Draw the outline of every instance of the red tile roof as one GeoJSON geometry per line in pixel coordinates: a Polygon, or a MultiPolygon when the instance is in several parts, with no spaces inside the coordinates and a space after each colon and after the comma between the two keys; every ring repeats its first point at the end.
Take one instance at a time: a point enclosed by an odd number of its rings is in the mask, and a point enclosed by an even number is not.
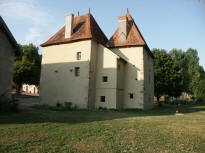
{"type": "MultiPolygon", "coordinates": [[[[153,57],[153,56],[143,37],[138,28],[133,19],[129,13],[127,13],[125,17],[124,15],[124,18],[126,17],[128,22],[128,33],[127,38],[125,42],[119,42],[118,39],[118,29],[116,30],[114,34],[110,39],[107,44],[109,47],[110,48],[122,47],[135,46],[143,46],[148,50],[149,54],[153,57]]],[[[123,16],[121,16],[120,19],[123,18],[123,16]]]]}
{"type": "Polygon", "coordinates": [[[43,47],[53,45],[61,44],[63,43],[67,43],[75,41],[89,39],[93,39],[100,43],[104,45],[106,45],[106,44],[108,40],[107,38],[98,25],[95,20],[93,16],[89,13],[87,14],[75,17],[74,22],[73,34],[72,34],[71,38],[65,38],[65,26],[62,28],[53,36],[47,41],[44,43],[40,45],[43,47]]]}

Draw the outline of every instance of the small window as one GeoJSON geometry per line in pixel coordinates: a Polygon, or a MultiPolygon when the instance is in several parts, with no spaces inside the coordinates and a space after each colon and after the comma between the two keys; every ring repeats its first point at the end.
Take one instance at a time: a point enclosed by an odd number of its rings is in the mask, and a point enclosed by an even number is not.
{"type": "Polygon", "coordinates": [[[80,60],[81,58],[81,52],[77,52],[77,60],[80,60]]]}
{"type": "Polygon", "coordinates": [[[100,98],[101,102],[105,102],[105,96],[101,96],[100,98]]]}
{"type": "Polygon", "coordinates": [[[134,98],[134,94],[132,93],[129,94],[131,100],[132,99],[134,98]]]}
{"type": "Polygon", "coordinates": [[[103,82],[108,82],[108,77],[107,76],[103,76],[102,79],[103,82]]]}
{"type": "Polygon", "coordinates": [[[80,67],[75,67],[75,76],[80,76],[80,67]]]}

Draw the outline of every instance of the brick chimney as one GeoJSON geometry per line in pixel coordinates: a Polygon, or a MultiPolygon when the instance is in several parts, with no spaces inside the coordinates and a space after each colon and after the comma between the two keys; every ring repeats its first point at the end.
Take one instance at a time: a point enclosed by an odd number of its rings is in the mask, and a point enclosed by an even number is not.
{"type": "Polygon", "coordinates": [[[119,26],[118,29],[118,41],[121,42],[125,42],[127,38],[127,17],[125,16],[122,16],[118,17],[119,26]]]}
{"type": "Polygon", "coordinates": [[[65,38],[70,38],[72,36],[73,30],[74,15],[72,14],[67,14],[66,17],[65,34],[65,38]]]}

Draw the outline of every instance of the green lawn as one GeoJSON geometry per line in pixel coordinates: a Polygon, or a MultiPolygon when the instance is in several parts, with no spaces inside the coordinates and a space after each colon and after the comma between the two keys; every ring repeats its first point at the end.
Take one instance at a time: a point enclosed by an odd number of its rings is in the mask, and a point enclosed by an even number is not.
{"type": "Polygon", "coordinates": [[[205,106],[195,105],[184,106],[180,106],[180,112],[185,114],[181,116],[175,116],[176,106],[157,108],[150,111],[139,111],[135,110],[125,111],[74,111],[60,112],[45,110],[39,110],[26,111],[14,114],[0,115],[0,153],[15,152],[23,153],[26,152],[47,152],[51,153],[76,152],[134,152],[159,153],[188,152],[205,153],[205,106]]]}

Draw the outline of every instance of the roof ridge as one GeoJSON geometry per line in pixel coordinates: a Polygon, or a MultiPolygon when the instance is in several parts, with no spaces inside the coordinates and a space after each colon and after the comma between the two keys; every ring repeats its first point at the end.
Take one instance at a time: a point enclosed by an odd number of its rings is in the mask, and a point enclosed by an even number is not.
{"type": "Polygon", "coordinates": [[[128,15],[131,19],[133,22],[134,27],[135,26],[141,37],[146,45],[147,45],[147,44],[144,38],[139,29],[131,15],[129,13],[125,14],[128,15]]]}
{"type": "Polygon", "coordinates": [[[18,56],[19,55],[22,53],[20,49],[16,40],[6,24],[2,17],[0,15],[0,30],[1,28],[3,32],[7,35],[7,39],[8,39],[15,50],[15,52],[18,56]]]}
{"type": "Polygon", "coordinates": [[[75,17],[74,20],[73,33],[71,37],[69,38],[65,38],[65,26],[62,28],[47,41],[45,43],[41,44],[42,47],[46,47],[47,46],[60,44],[64,43],[68,43],[74,41],[84,40],[89,39],[93,39],[102,44],[105,46],[108,40],[106,36],[97,23],[92,15],[93,14],[88,13],[80,16],[75,17]]]}
{"type": "Polygon", "coordinates": [[[128,31],[127,29],[128,33],[127,36],[126,41],[122,42],[119,42],[118,39],[118,32],[119,26],[114,33],[108,41],[107,46],[108,44],[109,48],[114,48],[133,46],[142,46],[146,48],[147,48],[148,52],[151,56],[152,58],[153,56],[146,42],[141,33],[134,20],[130,14],[129,12],[124,16],[126,16],[128,21],[127,20],[128,24],[128,31]]]}
{"type": "Polygon", "coordinates": [[[90,21],[91,28],[90,26],[91,30],[92,37],[93,35],[95,38],[96,32],[95,34],[96,31],[94,30],[100,30],[97,32],[101,33],[102,40],[103,38],[105,42],[103,45],[107,45],[106,44],[108,40],[106,36],[100,27],[91,13],[89,13],[90,21]],[[92,27],[95,26],[96,26],[96,28],[92,27]]]}
{"type": "Polygon", "coordinates": [[[90,13],[86,14],[88,15],[88,24],[89,22],[88,26],[90,26],[87,28],[92,30],[89,30],[90,35],[93,36],[91,22],[91,14],[90,13]]]}
{"type": "Polygon", "coordinates": [[[127,21],[129,26],[128,27],[128,33],[127,38],[125,42],[118,42],[118,31],[119,27],[117,28],[115,32],[110,39],[109,38],[108,45],[111,47],[115,47],[132,46],[137,46],[142,45],[140,46],[145,46],[147,45],[145,41],[136,24],[135,23],[134,19],[132,17],[129,13],[126,13],[125,17],[126,16],[128,21],[127,21]]]}

